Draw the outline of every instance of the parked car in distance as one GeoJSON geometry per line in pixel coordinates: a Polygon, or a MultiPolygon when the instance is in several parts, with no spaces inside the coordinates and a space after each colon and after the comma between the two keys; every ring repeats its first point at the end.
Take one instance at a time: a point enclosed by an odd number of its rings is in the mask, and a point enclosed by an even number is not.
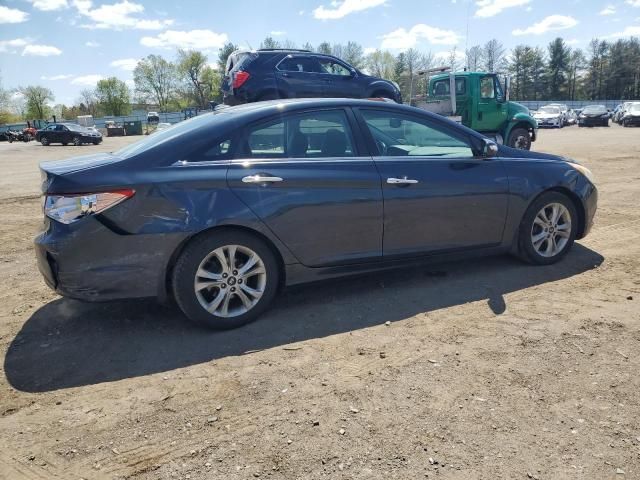
{"type": "Polygon", "coordinates": [[[577,124],[578,116],[578,115],[575,110],[571,109],[570,108],[567,112],[567,117],[566,124],[569,125],[573,125],[577,124]]]}
{"type": "Polygon", "coordinates": [[[77,146],[87,143],[91,143],[97,145],[102,142],[102,134],[95,129],[89,129],[73,123],[53,123],[41,130],[38,130],[36,134],[36,140],[45,146],[55,143],[66,145],[70,143],[77,146]]]}
{"type": "Polygon", "coordinates": [[[312,97],[355,98],[384,97],[402,103],[399,87],[393,82],[365,74],[337,57],[303,50],[279,49],[261,49],[259,50],[240,50],[233,53],[228,57],[225,74],[222,83],[224,103],[230,105],[275,99],[312,97]]]}
{"type": "Polygon", "coordinates": [[[559,156],[508,148],[439,115],[395,103],[342,99],[312,99],[263,102],[222,109],[187,120],[113,153],[104,153],[67,160],[42,163],[45,224],[35,242],[38,265],[48,285],[64,296],[93,301],[120,298],[172,295],[187,317],[202,325],[217,328],[234,328],[257,318],[268,306],[282,286],[430,261],[515,252],[526,261],[540,266],[555,263],[569,251],[575,239],[584,237],[590,230],[597,203],[597,192],[591,172],[580,164],[559,156]]]}
{"type": "Polygon", "coordinates": [[[640,102],[634,102],[629,105],[622,117],[622,125],[625,127],[636,126],[640,125],[640,102]]]}
{"type": "Polygon", "coordinates": [[[559,108],[562,115],[562,118],[563,126],[565,126],[569,124],[568,119],[569,121],[569,109],[567,105],[565,104],[556,103],[552,103],[547,106],[554,106],[559,108]]]}
{"type": "Polygon", "coordinates": [[[147,115],[147,123],[154,124],[155,122],[155,124],[159,123],[160,119],[158,112],[153,111],[149,111],[147,115]]]}
{"type": "Polygon", "coordinates": [[[537,122],[539,127],[549,126],[551,127],[562,128],[565,122],[563,114],[558,106],[543,106],[533,113],[533,117],[537,122]]]}
{"type": "Polygon", "coordinates": [[[578,123],[579,127],[585,127],[602,126],[609,127],[609,113],[604,105],[590,105],[585,107],[584,107],[578,119],[578,123]]]}

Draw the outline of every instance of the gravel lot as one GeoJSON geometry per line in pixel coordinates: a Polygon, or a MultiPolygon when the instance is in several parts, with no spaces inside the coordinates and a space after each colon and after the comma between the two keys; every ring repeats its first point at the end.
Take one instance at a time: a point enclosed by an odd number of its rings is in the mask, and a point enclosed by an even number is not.
{"type": "Polygon", "coordinates": [[[374,479],[639,479],[640,470],[640,130],[612,128],[544,130],[533,149],[579,158],[597,175],[601,204],[592,234],[578,244],[564,261],[552,267],[532,267],[505,256],[301,287],[287,291],[261,321],[235,331],[220,333],[203,331],[188,324],[176,309],[145,300],[92,305],[59,298],[44,285],[36,268],[31,241],[41,222],[38,162],[117,148],[133,139],[109,138],[100,146],[66,147],[0,143],[0,220],[0,351],[3,357],[0,396],[0,478],[280,479],[317,478],[374,479]]]}

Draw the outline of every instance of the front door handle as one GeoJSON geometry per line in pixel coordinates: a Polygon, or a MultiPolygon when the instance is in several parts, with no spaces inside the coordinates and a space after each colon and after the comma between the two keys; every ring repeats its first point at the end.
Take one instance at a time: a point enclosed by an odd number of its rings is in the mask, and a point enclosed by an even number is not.
{"type": "Polygon", "coordinates": [[[275,176],[255,175],[247,176],[242,178],[242,183],[261,183],[282,182],[283,178],[275,176]]]}
{"type": "Polygon", "coordinates": [[[391,177],[393,178],[387,178],[387,183],[390,184],[417,184],[419,180],[404,178],[395,178],[391,177]]]}

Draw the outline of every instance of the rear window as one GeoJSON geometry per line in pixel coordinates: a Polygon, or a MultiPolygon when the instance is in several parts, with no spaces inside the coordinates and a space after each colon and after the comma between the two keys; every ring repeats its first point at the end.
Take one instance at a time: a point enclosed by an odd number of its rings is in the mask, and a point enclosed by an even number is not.
{"type": "Polygon", "coordinates": [[[227,60],[225,71],[227,74],[233,71],[246,68],[254,59],[258,57],[257,53],[251,52],[237,52],[230,54],[227,60]]]}
{"type": "MultiPolygon", "coordinates": [[[[440,80],[434,82],[432,89],[432,96],[444,96],[450,94],[450,81],[449,78],[440,80]]],[[[455,81],[456,95],[461,95],[465,94],[466,90],[466,78],[456,78],[455,81]]]]}

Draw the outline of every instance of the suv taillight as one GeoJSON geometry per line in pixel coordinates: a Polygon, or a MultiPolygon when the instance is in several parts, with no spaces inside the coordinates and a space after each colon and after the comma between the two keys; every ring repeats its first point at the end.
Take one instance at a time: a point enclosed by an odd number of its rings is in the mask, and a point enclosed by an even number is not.
{"type": "Polygon", "coordinates": [[[248,72],[242,71],[236,71],[233,77],[233,81],[232,86],[235,89],[239,88],[249,79],[250,75],[248,72]]]}

